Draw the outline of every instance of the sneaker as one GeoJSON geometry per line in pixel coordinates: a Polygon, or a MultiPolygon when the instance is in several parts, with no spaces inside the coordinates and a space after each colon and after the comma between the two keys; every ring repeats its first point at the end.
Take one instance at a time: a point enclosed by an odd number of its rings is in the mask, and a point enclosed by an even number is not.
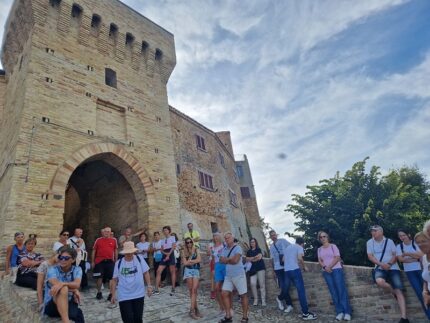
{"type": "Polygon", "coordinates": [[[96,299],[100,300],[103,299],[102,294],[101,292],[97,292],[96,299]]]}
{"type": "Polygon", "coordinates": [[[279,300],[278,296],[277,298],[276,296],[277,305],[278,303],[278,307],[282,312],[285,308],[283,304],[283,301],[279,300]]]}
{"type": "Polygon", "coordinates": [[[399,322],[400,323],[409,323],[409,320],[406,318],[401,318],[399,322]]]}
{"type": "Polygon", "coordinates": [[[175,292],[175,288],[172,287],[170,294],[170,297],[171,295],[172,297],[175,292]]]}
{"type": "Polygon", "coordinates": [[[287,305],[286,310],[285,308],[284,313],[288,313],[292,312],[293,308],[293,306],[291,305],[287,305]]]}
{"type": "Polygon", "coordinates": [[[351,321],[351,315],[349,314],[345,314],[343,318],[345,322],[346,321],[351,321]]]}
{"type": "Polygon", "coordinates": [[[344,318],[344,314],[342,313],[340,313],[336,315],[335,319],[336,321],[340,321],[344,318]]]}
{"type": "Polygon", "coordinates": [[[158,289],[157,289],[155,290],[154,290],[152,294],[155,295],[159,295],[160,293],[158,289]]]}
{"type": "Polygon", "coordinates": [[[306,313],[308,314],[302,314],[302,316],[301,316],[303,320],[315,320],[317,319],[317,315],[314,314],[310,312],[306,313]]]}
{"type": "Polygon", "coordinates": [[[267,305],[265,300],[262,300],[262,306],[265,307],[267,305]]]}
{"type": "Polygon", "coordinates": [[[253,305],[254,306],[258,306],[258,300],[254,300],[253,305]]]}
{"type": "Polygon", "coordinates": [[[113,294],[109,294],[107,298],[107,301],[111,301],[112,295],[113,294]]]}

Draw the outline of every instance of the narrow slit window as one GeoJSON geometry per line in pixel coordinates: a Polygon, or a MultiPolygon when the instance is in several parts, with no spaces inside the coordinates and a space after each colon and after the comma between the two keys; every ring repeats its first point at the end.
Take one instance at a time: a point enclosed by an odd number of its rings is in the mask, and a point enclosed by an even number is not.
{"type": "Polygon", "coordinates": [[[155,52],[155,60],[158,61],[162,60],[163,54],[163,52],[159,49],[157,48],[155,52]]]}
{"type": "Polygon", "coordinates": [[[82,15],[82,11],[83,11],[81,7],[79,5],[75,4],[73,4],[71,14],[73,18],[78,20],[80,19],[82,15]]]}
{"type": "Polygon", "coordinates": [[[112,24],[111,22],[109,32],[109,37],[114,40],[118,39],[117,38],[118,33],[118,29],[117,24],[116,26],[113,22],[112,24]]]}
{"type": "Polygon", "coordinates": [[[50,0],[49,2],[51,6],[52,7],[58,9],[60,7],[61,1],[62,0],[50,0]]]}
{"type": "Polygon", "coordinates": [[[134,43],[135,37],[130,33],[126,33],[126,40],[125,42],[126,46],[131,47],[132,47],[133,43],[134,43]]]}
{"type": "Polygon", "coordinates": [[[97,30],[98,31],[100,27],[101,23],[101,17],[99,15],[95,14],[93,14],[91,22],[91,26],[93,30],[97,30]]]}
{"type": "Polygon", "coordinates": [[[106,68],[105,71],[105,84],[112,87],[117,88],[117,79],[116,72],[113,70],[109,68],[106,68]]]}
{"type": "Polygon", "coordinates": [[[142,54],[146,55],[149,48],[149,44],[145,41],[142,41],[142,43],[141,50],[142,54]]]}

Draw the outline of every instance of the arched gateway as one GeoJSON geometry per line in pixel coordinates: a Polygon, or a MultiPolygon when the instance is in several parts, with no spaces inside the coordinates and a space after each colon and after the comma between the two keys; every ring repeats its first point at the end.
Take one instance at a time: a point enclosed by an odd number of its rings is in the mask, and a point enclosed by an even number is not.
{"type": "Polygon", "coordinates": [[[78,226],[85,230],[85,236],[90,246],[99,234],[100,228],[107,225],[111,226],[114,231],[118,232],[129,226],[140,228],[148,225],[150,207],[154,204],[154,188],[151,180],[142,165],[121,145],[110,143],[94,143],[82,147],[71,155],[57,170],[52,180],[49,194],[53,195],[57,203],[57,209],[63,218],[63,228],[70,230],[78,226]]]}

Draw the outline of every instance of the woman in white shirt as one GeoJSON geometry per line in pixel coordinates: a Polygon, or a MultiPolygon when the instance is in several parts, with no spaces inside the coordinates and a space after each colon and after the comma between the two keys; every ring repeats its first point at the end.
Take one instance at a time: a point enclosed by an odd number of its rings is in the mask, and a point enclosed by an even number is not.
{"type": "Polygon", "coordinates": [[[418,246],[414,242],[411,238],[410,233],[406,230],[400,228],[397,232],[398,236],[401,241],[396,247],[396,252],[397,258],[403,265],[404,271],[420,302],[425,312],[430,319],[430,313],[425,307],[422,293],[422,289],[423,283],[421,265],[420,260],[423,254],[418,246]]]}
{"type": "Polygon", "coordinates": [[[143,232],[141,234],[140,232],[139,238],[140,242],[135,246],[139,249],[138,253],[142,255],[140,256],[146,260],[144,261],[148,261],[148,252],[150,247],[150,243],[147,240],[147,234],[143,232]]]}
{"type": "Polygon", "coordinates": [[[55,242],[53,246],[53,251],[56,253],[61,247],[66,246],[70,246],[68,239],[69,239],[69,231],[67,230],[62,230],[59,235],[59,241],[55,242]]]}
{"type": "Polygon", "coordinates": [[[422,277],[424,281],[422,287],[422,291],[423,301],[426,308],[426,313],[428,318],[430,318],[429,314],[430,298],[429,286],[430,282],[430,274],[429,270],[430,260],[430,237],[427,233],[423,231],[416,234],[414,239],[416,243],[420,249],[423,253],[422,262],[423,268],[422,277]]]}

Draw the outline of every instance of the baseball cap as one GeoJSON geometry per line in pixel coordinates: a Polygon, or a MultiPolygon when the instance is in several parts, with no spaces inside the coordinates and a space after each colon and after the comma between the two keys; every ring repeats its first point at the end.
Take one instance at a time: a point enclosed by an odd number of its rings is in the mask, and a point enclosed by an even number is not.
{"type": "Polygon", "coordinates": [[[370,227],[370,231],[383,231],[383,228],[379,225],[374,225],[370,227]]]}

